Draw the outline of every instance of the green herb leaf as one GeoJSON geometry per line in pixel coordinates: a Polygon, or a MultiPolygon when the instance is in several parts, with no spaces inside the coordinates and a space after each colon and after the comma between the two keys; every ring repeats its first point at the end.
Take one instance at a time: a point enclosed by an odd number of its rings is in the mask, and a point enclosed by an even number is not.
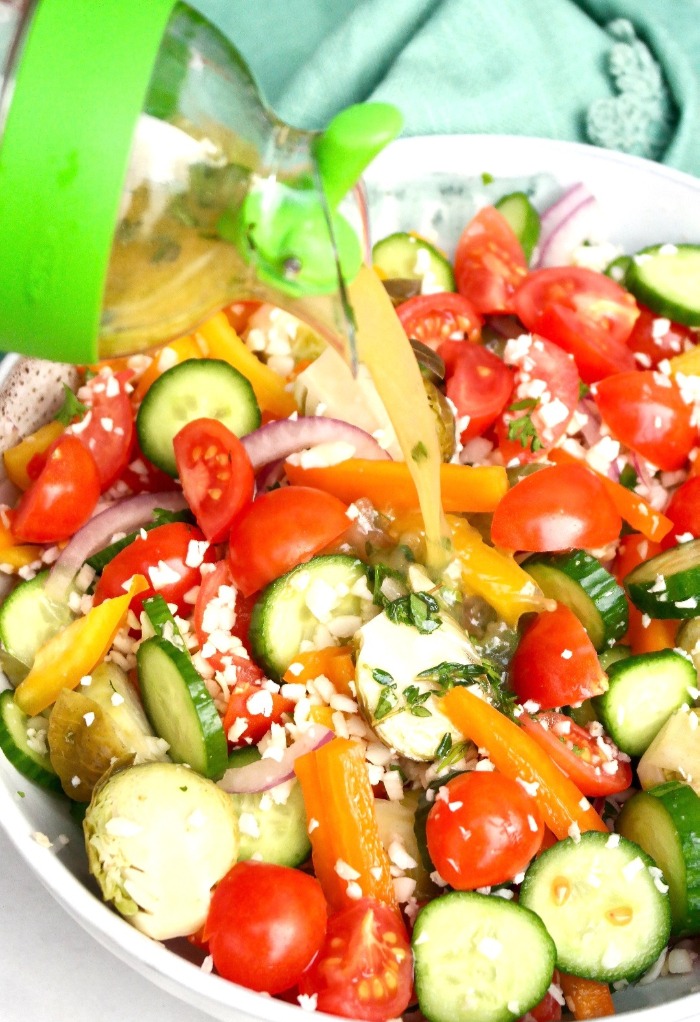
{"type": "Polygon", "coordinates": [[[88,410],[88,406],[80,401],[67,384],[63,383],[64,395],[63,403],[60,408],[54,416],[55,420],[67,426],[74,422],[82,420],[88,410]]]}
{"type": "Polygon", "coordinates": [[[435,759],[440,760],[448,754],[452,747],[452,737],[449,731],[443,734],[443,735],[435,751],[435,759]]]}
{"type": "Polygon", "coordinates": [[[375,668],[372,672],[373,679],[379,684],[383,686],[387,686],[391,688],[395,688],[396,684],[391,674],[383,669],[375,668]]]}
{"type": "Polygon", "coordinates": [[[426,459],[428,456],[428,452],[425,444],[420,440],[413,448],[411,452],[411,457],[414,462],[419,462],[426,459]]]}
{"type": "Polygon", "coordinates": [[[638,482],[638,477],[637,473],[631,464],[626,464],[620,473],[619,478],[619,483],[630,490],[634,490],[638,482]]]}
{"type": "Polygon", "coordinates": [[[421,592],[402,597],[386,604],[385,611],[389,619],[395,623],[410,625],[417,628],[420,633],[429,633],[440,627],[441,621],[438,615],[439,606],[436,600],[429,593],[421,592]]]}
{"type": "Polygon", "coordinates": [[[532,413],[539,404],[539,399],[524,399],[509,406],[509,411],[515,412],[522,411],[526,413],[509,421],[507,435],[509,440],[520,442],[521,446],[525,449],[529,447],[533,453],[542,448],[543,444],[538,435],[532,419],[532,413]]]}
{"type": "Polygon", "coordinates": [[[383,719],[398,707],[398,699],[396,693],[392,687],[384,686],[381,693],[374,712],[374,719],[378,721],[383,719]]]}

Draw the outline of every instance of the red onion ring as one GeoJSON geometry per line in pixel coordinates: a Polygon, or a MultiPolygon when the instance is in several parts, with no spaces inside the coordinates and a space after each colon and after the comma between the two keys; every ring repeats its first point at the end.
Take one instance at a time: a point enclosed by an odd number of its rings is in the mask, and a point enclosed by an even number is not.
{"type": "Polygon", "coordinates": [[[567,265],[571,260],[572,252],[585,241],[588,235],[592,215],[598,210],[597,200],[592,196],[588,196],[581,201],[569,214],[560,221],[550,234],[546,242],[540,245],[540,254],[538,264],[539,268],[567,265]]]}
{"type": "Polygon", "coordinates": [[[242,437],[242,442],[256,471],[271,462],[286,458],[291,454],[320,444],[344,441],[354,446],[356,457],[374,460],[389,460],[389,455],[369,433],[344,421],[322,416],[307,416],[294,419],[275,420],[242,437]]]}
{"type": "Polygon", "coordinates": [[[544,265],[542,259],[552,236],[564,221],[578,206],[592,195],[583,183],[576,183],[564,191],[561,197],[545,209],[540,218],[540,236],[537,248],[537,258],[534,265],[538,268],[544,265]]]}
{"type": "Polygon", "coordinates": [[[333,731],[319,724],[311,724],[292,745],[287,748],[279,761],[271,758],[264,758],[242,767],[228,769],[217,783],[219,787],[228,792],[237,794],[254,793],[265,791],[295,777],[293,765],[296,759],[305,754],[321,747],[331,741],[335,736],[333,731]]]}
{"type": "Polygon", "coordinates": [[[56,602],[63,602],[67,597],[70,586],[86,559],[109,544],[115,532],[130,533],[149,521],[155,508],[178,512],[188,506],[182,493],[178,491],[155,493],[146,493],[118,502],[91,518],[71,539],[54,564],[46,583],[45,590],[47,597],[56,602]]]}

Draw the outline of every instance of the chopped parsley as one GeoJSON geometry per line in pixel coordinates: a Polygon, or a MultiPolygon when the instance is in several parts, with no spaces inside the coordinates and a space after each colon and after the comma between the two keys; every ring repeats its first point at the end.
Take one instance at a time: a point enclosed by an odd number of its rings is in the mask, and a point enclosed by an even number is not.
{"type": "Polygon", "coordinates": [[[512,412],[521,412],[525,413],[512,419],[508,424],[508,431],[507,435],[509,440],[520,442],[521,446],[526,449],[529,447],[533,454],[543,446],[532,420],[532,413],[539,405],[539,398],[528,398],[511,404],[508,410],[512,412]]]}
{"type": "Polygon", "coordinates": [[[374,605],[383,608],[393,601],[388,600],[382,591],[383,582],[387,579],[392,579],[403,584],[407,588],[405,575],[399,571],[391,568],[383,564],[369,565],[367,577],[369,587],[372,594],[374,605]]]}
{"type": "Polygon", "coordinates": [[[630,490],[634,490],[638,482],[638,477],[637,473],[631,464],[627,463],[622,469],[619,476],[619,483],[626,488],[630,490]]]}
{"type": "Polygon", "coordinates": [[[63,383],[64,395],[63,403],[55,415],[55,420],[67,426],[76,421],[80,421],[84,417],[88,410],[88,406],[81,402],[67,384],[63,383]]]}

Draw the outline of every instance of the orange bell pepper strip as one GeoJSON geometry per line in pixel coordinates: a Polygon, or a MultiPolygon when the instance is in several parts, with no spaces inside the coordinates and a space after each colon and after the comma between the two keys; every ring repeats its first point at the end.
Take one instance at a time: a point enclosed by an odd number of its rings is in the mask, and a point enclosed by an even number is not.
{"type": "Polygon", "coordinates": [[[608,985],[601,982],[560,973],[560,983],[569,1008],[577,1020],[596,1019],[615,1015],[615,1009],[608,985]]]}
{"type": "Polygon", "coordinates": [[[284,683],[303,683],[323,675],[331,681],[338,692],[347,695],[352,695],[350,688],[350,682],[355,678],[355,668],[351,650],[347,647],[338,646],[298,653],[293,662],[284,674],[283,679],[284,683]]]}
{"type": "MultiPolygon", "coordinates": [[[[658,651],[674,647],[676,636],[680,622],[672,619],[655,619],[643,614],[630,601],[629,610],[629,624],[627,632],[619,642],[629,646],[634,654],[658,651]]],[[[614,573],[621,586],[626,576],[641,563],[659,553],[661,549],[660,544],[648,540],[640,533],[626,535],[620,545],[614,565],[614,573]]]]}
{"type": "Polygon", "coordinates": [[[483,699],[462,687],[455,687],[439,701],[439,707],[459,730],[479,747],[486,749],[490,759],[498,770],[506,776],[538,785],[535,797],[545,823],[560,841],[569,836],[573,827],[578,827],[580,832],[595,830],[607,833],[608,828],[577,787],[564,775],[540,746],[515,723],[483,699]]]}
{"type": "Polygon", "coordinates": [[[27,466],[35,455],[43,453],[65,431],[65,426],[58,421],[54,420],[43,425],[36,431],[3,453],[3,461],[8,478],[21,490],[26,490],[32,481],[27,472],[27,466]]]}
{"type": "Polygon", "coordinates": [[[139,404],[154,382],[168,369],[175,365],[190,359],[202,357],[202,350],[193,337],[188,335],[170,342],[154,354],[152,362],[141,376],[134,390],[133,397],[134,404],[139,404]]]}
{"type": "MultiPolygon", "coordinates": [[[[610,479],[587,464],[589,470],[600,479],[607,491],[619,515],[634,529],[640,532],[649,540],[660,541],[672,530],[673,524],[669,518],[652,507],[649,502],[633,491],[610,479]]],[[[560,448],[549,451],[548,459],[556,464],[564,464],[581,463],[581,459],[560,448]]]]}
{"type": "Polygon", "coordinates": [[[351,894],[361,891],[361,896],[373,897],[396,909],[396,902],[388,855],[380,839],[374,809],[374,797],[367,770],[363,748],[360,743],[337,736],[324,746],[296,759],[295,770],[301,786],[308,820],[314,869],[332,913],[356,903],[351,894]],[[350,867],[344,877],[339,874],[345,868],[350,867]]]}
{"type": "MultiPolygon", "coordinates": [[[[418,495],[406,462],[352,458],[328,467],[303,468],[287,462],[284,467],[291,484],[310,486],[325,490],[349,504],[360,497],[367,497],[377,509],[399,512],[418,508],[418,495]]],[[[439,466],[443,508],[445,512],[492,512],[509,487],[505,469],[499,466],[470,466],[444,463],[439,466]]]]}
{"type": "Polygon", "coordinates": [[[20,709],[29,716],[36,715],[54,703],[64,688],[76,689],[82,677],[90,673],[104,658],[125,618],[132,598],[149,587],[143,576],[138,575],[133,578],[128,592],[121,596],[108,599],[91,609],[87,615],[78,618],[40,647],[28,674],[15,691],[15,700],[20,709]]]}
{"type": "Polygon", "coordinates": [[[286,417],[298,410],[294,398],[286,389],[284,379],[259,360],[256,355],[247,348],[232,326],[224,313],[217,313],[201,326],[195,336],[201,343],[205,356],[226,361],[245,376],[250,382],[261,410],[271,412],[279,418],[286,417]]]}
{"type": "Polygon", "coordinates": [[[30,544],[16,544],[10,527],[0,519],[0,569],[9,574],[14,574],[21,568],[40,560],[43,550],[42,546],[30,544]]]}

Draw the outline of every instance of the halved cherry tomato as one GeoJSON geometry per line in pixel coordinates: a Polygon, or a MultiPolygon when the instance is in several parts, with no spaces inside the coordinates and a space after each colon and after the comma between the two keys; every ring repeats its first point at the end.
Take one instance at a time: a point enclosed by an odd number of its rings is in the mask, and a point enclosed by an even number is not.
{"type": "Polygon", "coordinates": [[[228,561],[234,583],[247,597],[299,564],[308,560],[339,537],[350,525],[346,512],[346,505],[337,498],[321,490],[302,486],[289,486],[264,493],[242,510],[233,523],[229,542],[228,561]]]}
{"type": "Polygon", "coordinates": [[[100,496],[100,477],[96,462],[89,450],[77,437],[64,433],[49,448],[39,473],[21,497],[16,507],[12,527],[15,540],[21,543],[53,543],[68,539],[89,520],[100,496]]]}
{"type": "Polygon", "coordinates": [[[612,741],[605,735],[596,736],[563,714],[549,711],[532,716],[524,714],[518,719],[522,727],[549,755],[556,764],[576,785],[584,795],[592,797],[604,796],[624,791],[631,785],[633,776],[629,758],[622,759],[621,754],[612,741]]]}
{"type": "Polygon", "coordinates": [[[145,538],[140,536],[117,554],[105,567],[95,589],[94,601],[96,605],[109,598],[123,594],[125,582],[136,574],[143,574],[151,584],[150,588],[134,597],[129,608],[139,615],[144,600],[156,592],[160,593],[168,603],[176,604],[178,613],[183,614],[191,609],[183,597],[200,582],[200,563],[213,560],[214,554],[200,530],[186,523],[176,522],[158,526],[147,533],[145,538]],[[204,544],[196,556],[192,556],[197,543],[204,544]]]}
{"type": "Polygon", "coordinates": [[[653,370],[642,370],[616,374],[600,381],[595,388],[595,401],[603,420],[617,439],[663,470],[672,471],[682,467],[697,439],[698,432],[692,421],[692,406],[684,401],[679,387],[675,380],[653,370]]]}
{"type": "Polygon", "coordinates": [[[266,692],[261,684],[264,678],[263,672],[251,661],[247,661],[240,657],[232,657],[238,679],[231,689],[228,703],[223,722],[223,728],[231,745],[243,747],[258,743],[270,729],[273,723],[280,723],[284,713],[292,713],[295,704],[278,692],[266,692]]]}
{"type": "Polygon", "coordinates": [[[525,550],[533,552],[555,551],[573,548],[598,549],[618,538],[621,526],[621,519],[601,481],[583,466],[574,464],[545,467],[522,479],[504,495],[494,513],[491,528],[491,539],[495,546],[512,551],[525,550]]]}
{"type": "Polygon", "coordinates": [[[326,938],[318,955],[299,980],[299,993],[317,996],[317,1010],[348,1018],[377,1022],[400,1017],[410,1003],[412,994],[412,955],[402,922],[396,912],[376,899],[363,898],[329,918],[326,938]]]}
{"type": "Polygon", "coordinates": [[[134,438],[129,460],[127,465],[120,475],[120,482],[124,483],[133,494],[168,492],[179,488],[177,480],[157,467],[144,456],[134,438]]]}
{"type": "MultiPolygon", "coordinates": [[[[249,641],[249,626],[255,599],[246,597],[234,587],[227,561],[219,560],[213,570],[204,571],[194,606],[193,619],[194,629],[201,649],[208,641],[214,631],[222,631],[229,622],[228,633],[240,641],[247,653],[251,656],[251,649],[249,641]],[[232,609],[227,610],[231,601],[232,609]],[[230,617],[230,622],[225,621],[230,617]]],[[[218,670],[223,666],[220,652],[215,652],[205,657],[218,670]]]]}
{"type": "Polygon", "coordinates": [[[685,540],[700,536],[700,476],[694,476],[685,480],[673,494],[668,505],[663,512],[673,523],[673,529],[662,541],[661,545],[664,549],[677,544],[680,536],[685,540]]]}
{"type": "Polygon", "coordinates": [[[89,408],[83,419],[69,426],[67,432],[74,434],[93,456],[99,471],[101,488],[103,492],[118,479],[130,460],[134,430],[134,417],[127,386],[134,372],[127,369],[108,375],[100,373],[87,382],[81,389],[81,399],[89,408]]]}
{"type": "Polygon", "coordinates": [[[408,337],[420,341],[435,350],[446,340],[464,340],[474,342],[480,340],[481,318],[467,299],[456,293],[446,292],[433,294],[418,295],[400,304],[396,311],[408,337]]]}
{"type": "Polygon", "coordinates": [[[222,423],[215,419],[199,418],[188,423],[174,436],[173,443],[176,462],[185,497],[207,539],[211,542],[219,542],[227,536],[234,517],[252,500],[255,486],[255,472],[242,441],[222,423]]]}
{"type": "Polygon", "coordinates": [[[511,400],[496,428],[500,450],[507,465],[516,460],[521,463],[528,462],[550,450],[564,434],[579,401],[580,382],[577,368],[571,356],[555,344],[541,337],[534,336],[529,344],[519,340],[506,346],[505,357],[515,372],[514,387],[511,400]]]}
{"type": "Polygon", "coordinates": [[[430,857],[438,872],[456,890],[471,890],[508,881],[526,868],[539,849],[544,835],[544,825],[536,802],[519,783],[497,772],[470,771],[451,778],[440,790],[428,814],[426,822],[426,839],[430,857]]]}
{"type": "Polygon", "coordinates": [[[469,300],[479,315],[513,311],[513,295],[527,274],[527,262],[517,237],[503,215],[491,205],[481,209],[464,229],[457,244],[454,263],[455,277],[459,293],[469,300]]]}
{"type": "Polygon", "coordinates": [[[513,303],[515,311],[527,329],[545,337],[573,355],[583,382],[592,383],[614,373],[635,368],[634,356],[626,344],[639,312],[634,297],[605,275],[582,267],[553,267],[532,271],[514,294],[513,303]]]}
{"type": "Polygon", "coordinates": [[[240,335],[244,332],[248,324],[249,319],[259,308],[261,303],[256,301],[239,301],[225,307],[223,311],[234,330],[240,335]]]}
{"type": "Polygon", "coordinates": [[[204,930],[216,971],[227,979],[254,990],[278,994],[295,985],[322,945],[326,931],[327,915],[326,903],[319,883],[315,878],[290,867],[254,861],[246,861],[235,864],[215,888],[204,930]]]}
{"type": "Polygon", "coordinates": [[[500,415],[509,399],[513,388],[513,376],[508,367],[492,352],[480,344],[449,340],[439,346],[438,352],[445,362],[446,372],[446,394],[456,407],[458,418],[469,417],[460,435],[462,443],[481,435],[500,415]]]}
{"type": "MultiPolygon", "coordinates": [[[[549,990],[543,999],[524,1016],[517,1022],[561,1022],[562,1016],[562,1006],[549,990]]],[[[552,981],[552,985],[559,983],[559,973],[555,970],[552,981]]]]}
{"type": "Polygon", "coordinates": [[[636,356],[635,360],[639,368],[655,368],[661,360],[672,358],[695,344],[693,332],[687,327],[658,316],[646,307],[638,304],[639,316],[627,341],[628,346],[636,356]]]}
{"type": "Polygon", "coordinates": [[[554,610],[539,613],[526,624],[511,662],[510,673],[511,684],[520,702],[532,701],[544,710],[574,704],[602,693],[607,687],[607,678],[601,667],[596,651],[581,622],[571,609],[558,603],[554,610]]]}

